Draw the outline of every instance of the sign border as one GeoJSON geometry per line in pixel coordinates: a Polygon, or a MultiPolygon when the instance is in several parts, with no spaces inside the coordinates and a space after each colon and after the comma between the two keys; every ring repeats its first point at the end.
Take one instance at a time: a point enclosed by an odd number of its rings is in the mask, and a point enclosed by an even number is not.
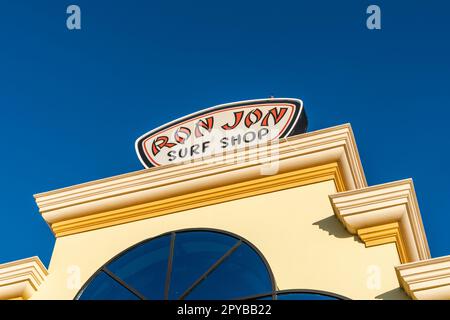
{"type": "Polygon", "coordinates": [[[297,107],[291,120],[287,127],[279,137],[279,139],[289,136],[299,134],[306,132],[308,123],[302,100],[291,98],[268,98],[264,99],[260,99],[246,100],[223,104],[218,105],[198,111],[172,121],[156,128],[140,136],[135,142],[135,149],[140,161],[145,168],[159,167],[160,165],[151,162],[145,154],[144,145],[144,141],[151,136],[160,131],[163,131],[172,127],[178,124],[199,116],[215,111],[238,107],[242,107],[254,104],[286,103],[293,104],[297,107]]]}

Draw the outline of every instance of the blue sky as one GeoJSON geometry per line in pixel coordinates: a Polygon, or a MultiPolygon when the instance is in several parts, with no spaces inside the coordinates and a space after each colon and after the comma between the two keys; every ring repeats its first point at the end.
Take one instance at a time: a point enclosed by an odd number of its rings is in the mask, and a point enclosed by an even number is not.
{"type": "Polygon", "coordinates": [[[450,3],[443,1],[261,1],[84,1],[17,0],[2,2],[0,21],[0,142],[2,150],[0,160],[0,263],[37,254],[48,265],[55,239],[39,213],[32,194],[141,169],[134,147],[134,139],[151,129],[183,115],[221,103],[272,96],[301,98],[304,102],[309,119],[309,131],[346,123],[352,123],[368,182],[372,185],[413,177],[432,256],[450,255],[450,167],[446,163],[449,156],[448,123],[450,100],[450,44],[448,40],[450,3]],[[70,32],[66,27],[66,7],[71,4],[80,5],[82,14],[82,30],[70,32]],[[380,5],[382,14],[382,29],[374,31],[366,28],[366,7],[371,4],[380,5]]]}

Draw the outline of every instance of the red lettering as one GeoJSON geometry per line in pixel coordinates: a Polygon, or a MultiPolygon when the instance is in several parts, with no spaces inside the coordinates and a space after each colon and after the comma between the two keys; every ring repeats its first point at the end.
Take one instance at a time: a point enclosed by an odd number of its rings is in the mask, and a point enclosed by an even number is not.
{"type": "Polygon", "coordinates": [[[279,112],[277,112],[277,108],[276,107],[272,109],[271,109],[263,119],[261,125],[264,126],[268,126],[269,124],[269,120],[270,116],[272,116],[274,120],[274,124],[277,124],[284,116],[286,114],[287,108],[280,108],[279,112]]]}
{"type": "Polygon", "coordinates": [[[178,143],[183,144],[189,138],[191,134],[191,130],[185,127],[180,127],[175,131],[174,138],[178,143]]]}
{"type": "Polygon", "coordinates": [[[233,125],[226,124],[222,126],[222,129],[227,130],[231,130],[237,127],[241,121],[243,116],[244,111],[237,111],[239,112],[234,112],[234,114],[235,120],[233,125]]]}
{"type": "Polygon", "coordinates": [[[248,128],[259,121],[262,117],[262,113],[259,109],[255,109],[248,113],[245,119],[245,124],[247,128],[248,128]],[[256,120],[254,121],[251,120],[251,115],[255,115],[256,116],[256,120]]]}
{"type": "Polygon", "coordinates": [[[171,148],[177,144],[171,143],[169,143],[168,140],[169,140],[167,136],[160,136],[154,140],[152,146],[152,151],[154,156],[156,156],[160,151],[163,147],[171,148]]]}
{"type": "Polygon", "coordinates": [[[195,127],[195,136],[198,137],[202,137],[203,135],[200,129],[200,128],[204,128],[205,129],[209,132],[212,130],[214,122],[214,118],[212,117],[208,117],[207,119],[206,117],[206,122],[203,120],[198,121],[195,127]]]}

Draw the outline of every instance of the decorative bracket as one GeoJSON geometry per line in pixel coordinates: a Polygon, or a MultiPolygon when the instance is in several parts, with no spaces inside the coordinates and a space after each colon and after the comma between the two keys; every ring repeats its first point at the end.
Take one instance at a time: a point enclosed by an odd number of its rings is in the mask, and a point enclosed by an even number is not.
{"type": "Polygon", "coordinates": [[[0,265],[0,300],[10,300],[8,299],[22,300],[29,299],[31,296],[45,280],[45,279],[48,274],[47,270],[38,257],[32,257],[11,262],[0,265]]]}
{"type": "Polygon", "coordinates": [[[420,214],[412,180],[408,179],[390,183],[331,195],[330,198],[335,214],[350,233],[357,234],[367,247],[389,243],[396,243],[400,261],[404,263],[422,260],[430,258],[430,253],[420,214]]]}
{"type": "Polygon", "coordinates": [[[405,264],[396,267],[397,276],[402,287],[412,299],[425,300],[450,300],[450,256],[443,257],[405,264]]]}

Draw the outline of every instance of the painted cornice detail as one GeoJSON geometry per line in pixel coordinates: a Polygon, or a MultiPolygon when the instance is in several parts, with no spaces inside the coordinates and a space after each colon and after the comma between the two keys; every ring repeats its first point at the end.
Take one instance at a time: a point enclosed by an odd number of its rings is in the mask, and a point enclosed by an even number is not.
{"type": "Polygon", "coordinates": [[[408,254],[406,248],[406,244],[403,238],[399,223],[397,222],[371,227],[358,229],[357,233],[361,240],[365,243],[366,247],[370,247],[388,243],[395,243],[397,248],[398,254],[400,258],[400,261],[409,261],[408,254]]]}
{"type": "Polygon", "coordinates": [[[450,255],[442,257],[416,262],[400,265],[395,268],[400,283],[403,288],[412,299],[425,300],[450,300],[450,255]]]}
{"type": "Polygon", "coordinates": [[[4,264],[0,264],[0,300],[17,299],[29,299],[31,296],[45,280],[48,274],[47,270],[38,257],[32,257],[24,259],[10,262],[4,264]]]}
{"type": "Polygon", "coordinates": [[[52,224],[53,230],[58,237],[120,224],[159,216],[172,213],[243,198],[305,185],[325,181],[334,181],[337,190],[342,191],[346,189],[337,163],[329,164],[295,171],[271,176],[217,188],[190,193],[170,198],[122,208],[90,215],[74,219],[70,219],[52,224]]]}
{"type": "Polygon", "coordinates": [[[350,233],[357,234],[367,247],[388,243],[396,243],[401,263],[430,259],[430,253],[412,180],[408,179],[395,182],[340,193],[330,196],[331,201],[335,214],[350,233]]]}
{"type": "MultiPolygon", "coordinates": [[[[191,163],[157,167],[35,195],[36,202],[43,217],[57,237],[108,226],[149,218],[149,205],[162,214],[229,200],[230,192],[222,192],[224,188],[234,188],[234,193],[239,195],[241,190],[234,187],[255,188],[262,192],[271,192],[286,183],[285,188],[295,186],[296,181],[303,184],[329,180],[334,180],[339,191],[363,188],[367,185],[350,124],[339,126],[287,138],[269,146],[241,150],[226,158],[215,156],[191,163]],[[277,174],[263,175],[269,163],[276,164],[278,168],[277,174]],[[186,207],[184,202],[190,195],[195,195],[190,206],[186,207]],[[133,214],[123,213],[132,210],[133,214]],[[261,181],[265,187],[261,188],[261,181]],[[293,182],[292,175],[296,176],[293,182]]],[[[252,196],[255,192],[243,192],[242,196],[252,196]]]]}

